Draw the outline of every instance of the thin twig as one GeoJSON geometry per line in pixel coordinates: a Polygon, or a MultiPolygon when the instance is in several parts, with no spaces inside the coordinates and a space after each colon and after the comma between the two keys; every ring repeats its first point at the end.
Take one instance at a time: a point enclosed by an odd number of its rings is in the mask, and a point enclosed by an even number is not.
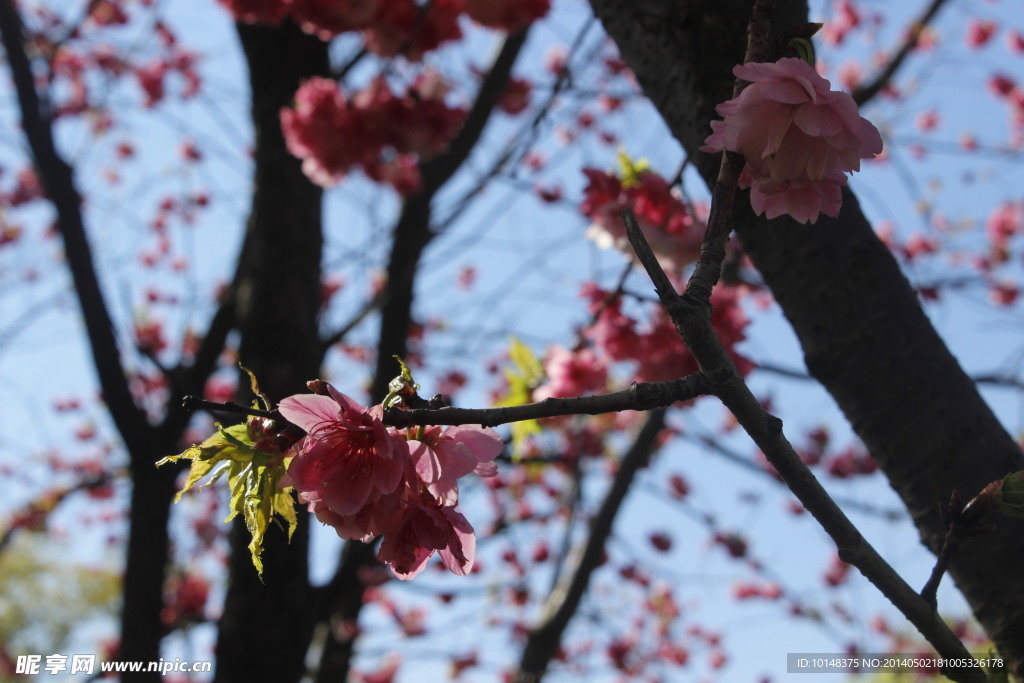
{"type": "Polygon", "coordinates": [[[882,71],[873,78],[870,83],[855,90],[852,96],[857,105],[861,106],[869,101],[885,88],[917,44],[922,34],[939,10],[945,4],[946,0],[933,0],[925,11],[911,26],[908,36],[898,52],[882,71]]]}
{"type": "Polygon", "coordinates": [[[516,679],[517,683],[536,683],[541,680],[547,667],[559,648],[563,634],[585,593],[594,570],[600,565],[606,543],[611,534],[614,521],[639,469],[646,463],[655,447],[658,434],[664,426],[665,409],[658,409],[651,413],[623,458],[611,486],[591,524],[587,540],[574,569],[549,595],[544,607],[545,615],[531,632],[523,651],[516,679]]]}
{"type": "Polygon", "coordinates": [[[182,407],[187,411],[204,410],[210,412],[260,417],[275,419],[281,419],[280,413],[275,410],[265,410],[253,408],[232,402],[219,403],[206,400],[193,396],[185,396],[182,401],[182,407]]]}
{"type": "Polygon", "coordinates": [[[551,417],[586,414],[593,415],[629,410],[644,411],[669,406],[676,402],[692,400],[708,393],[709,385],[706,377],[701,373],[696,373],[685,378],[663,382],[633,383],[626,389],[613,393],[571,398],[549,398],[540,402],[516,406],[482,409],[447,407],[436,409],[410,409],[390,408],[385,411],[383,421],[387,425],[401,428],[416,425],[449,425],[478,424],[484,426],[493,426],[513,422],[551,417]]]}

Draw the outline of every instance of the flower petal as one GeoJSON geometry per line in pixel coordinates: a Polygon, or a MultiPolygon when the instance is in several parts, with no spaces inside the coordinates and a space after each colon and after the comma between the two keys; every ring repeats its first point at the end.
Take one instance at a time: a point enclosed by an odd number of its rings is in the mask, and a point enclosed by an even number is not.
{"type": "Polygon", "coordinates": [[[292,396],[282,399],[278,405],[278,409],[286,420],[299,427],[310,435],[327,424],[337,421],[339,417],[339,405],[331,397],[310,394],[292,396]]]}

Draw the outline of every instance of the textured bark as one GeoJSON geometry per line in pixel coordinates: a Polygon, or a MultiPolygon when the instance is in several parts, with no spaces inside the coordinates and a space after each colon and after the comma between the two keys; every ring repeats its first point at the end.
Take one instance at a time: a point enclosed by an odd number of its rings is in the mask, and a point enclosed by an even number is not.
{"type": "MultiPolygon", "coordinates": [[[[257,375],[262,390],[274,401],[305,390],[304,381],[318,377],[322,354],[316,321],[320,305],[321,217],[321,190],[303,176],[300,161],[288,154],[280,127],[279,110],[291,103],[301,79],[328,73],[327,44],[300,31],[294,24],[287,22],[277,27],[238,25],[238,32],[249,66],[255,141],[255,173],[252,206],[233,295],[236,299],[240,361],[257,375]]],[[[231,532],[232,551],[229,566],[229,585],[216,649],[218,681],[244,682],[261,680],[285,683],[301,679],[314,616],[308,574],[308,515],[299,514],[300,524],[289,545],[281,529],[268,529],[263,553],[265,585],[260,582],[246,547],[250,539],[243,522],[236,523],[231,532]]]]}
{"type": "MultiPolygon", "coordinates": [[[[809,371],[829,391],[907,506],[924,542],[934,552],[940,548],[944,531],[937,508],[956,488],[966,497],[1012,470],[1024,469],[1024,458],[934,330],[895,260],[874,234],[850,191],[845,193],[841,218],[806,227],[785,218],[769,222],[753,216],[745,193],[737,198],[737,233],[800,339],[809,371]]],[[[697,150],[709,132],[714,104],[728,98],[733,79],[729,70],[741,58],[750,3],[728,0],[661,3],[653,0],[590,0],[648,97],[710,184],[719,161],[697,150]]],[[[970,540],[951,562],[950,573],[1002,654],[1011,660],[1018,675],[1024,672],[1024,583],[1018,567],[1024,566],[1024,524],[1001,519],[998,532],[970,540]]],[[[806,20],[806,5],[799,0],[780,0],[775,26],[783,28],[806,20]]]]}

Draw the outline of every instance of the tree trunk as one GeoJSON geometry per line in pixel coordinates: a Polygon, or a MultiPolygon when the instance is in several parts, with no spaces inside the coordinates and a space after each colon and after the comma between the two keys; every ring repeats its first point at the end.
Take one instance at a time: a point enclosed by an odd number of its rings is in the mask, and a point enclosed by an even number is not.
{"type": "MultiPolygon", "coordinates": [[[[287,21],[277,27],[239,24],[238,31],[249,67],[255,137],[255,175],[253,201],[234,294],[237,304],[240,361],[258,377],[262,391],[273,401],[305,390],[304,381],[318,377],[322,355],[316,319],[320,308],[321,214],[321,190],[302,175],[301,162],[286,151],[279,120],[280,109],[291,104],[301,80],[328,72],[328,45],[287,21]]],[[[289,545],[284,531],[269,528],[263,552],[265,585],[259,580],[247,548],[250,536],[241,520],[232,529],[228,590],[216,648],[217,664],[216,680],[227,682],[272,681],[284,683],[301,679],[315,613],[308,577],[308,515],[299,513],[300,524],[289,545]]]]}
{"type": "MultiPolygon", "coordinates": [[[[988,483],[1024,466],[1020,450],[997,420],[933,328],[893,257],[872,231],[851,191],[845,191],[841,216],[804,227],[787,218],[769,221],[753,216],[746,193],[739,194],[736,211],[737,234],[799,337],[809,371],[830,393],[908,508],[925,544],[935,553],[945,533],[938,509],[957,488],[966,500],[988,483]]],[[[709,133],[714,104],[730,97],[733,80],[730,70],[742,57],[751,2],[728,0],[661,3],[653,0],[590,0],[647,95],[710,184],[717,172],[717,159],[697,150],[709,133]]],[[[1024,674],[1024,581],[1018,568],[1024,565],[1024,523],[1003,518],[997,532],[972,539],[951,559],[950,572],[979,620],[1018,676],[1024,674]]],[[[806,20],[806,3],[801,0],[779,0],[775,26],[783,29],[806,20]]]]}

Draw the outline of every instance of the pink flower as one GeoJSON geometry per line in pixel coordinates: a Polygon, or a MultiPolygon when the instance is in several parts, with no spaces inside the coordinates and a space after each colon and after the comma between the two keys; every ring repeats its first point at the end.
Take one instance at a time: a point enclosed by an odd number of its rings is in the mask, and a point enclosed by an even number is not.
{"type": "Polygon", "coordinates": [[[284,398],[279,405],[279,410],[286,419],[307,432],[307,436],[298,444],[286,477],[302,496],[307,502],[321,502],[333,513],[343,516],[356,515],[366,504],[377,502],[383,495],[393,493],[401,482],[406,460],[404,448],[396,446],[382,422],[383,408],[378,406],[368,409],[328,385],[330,396],[301,395],[284,398]]]}
{"type": "Polygon", "coordinates": [[[550,11],[550,0],[466,0],[466,11],[473,20],[485,26],[512,32],[517,31],[527,26],[534,21],[543,17],[550,11]]]}
{"type": "Polygon", "coordinates": [[[757,182],[753,180],[748,168],[745,168],[739,180],[739,188],[751,188],[751,205],[757,215],[765,214],[769,220],[785,214],[789,215],[799,222],[810,223],[816,221],[820,213],[834,217],[838,215],[841,204],[841,187],[846,184],[846,177],[841,174],[836,174],[828,179],[817,181],[801,179],[795,179],[779,182],[763,181],[757,182]]]}
{"type": "Polygon", "coordinates": [[[820,213],[837,217],[840,203],[839,188],[846,183],[845,173],[860,170],[860,159],[873,157],[882,152],[882,139],[873,124],[859,116],[856,104],[848,94],[832,90],[829,82],[817,74],[809,64],[798,58],[784,58],[775,63],[750,63],[733,68],[733,74],[752,83],[737,98],[718,105],[715,109],[725,120],[711,122],[713,132],[701,149],[707,152],[731,151],[743,155],[747,161],[740,187],[752,187],[752,204],[757,212],[778,215],[787,213],[804,222],[815,221],[820,213]]]}
{"type": "Polygon", "coordinates": [[[515,115],[524,111],[529,105],[532,86],[528,80],[520,78],[510,78],[503,92],[500,96],[496,106],[504,112],[511,115],[515,115]]]}
{"type": "Polygon", "coordinates": [[[968,21],[967,27],[966,40],[968,47],[976,49],[984,46],[991,40],[997,29],[995,22],[988,20],[984,20],[973,18],[968,21]]]}
{"type": "Polygon", "coordinates": [[[409,580],[423,570],[427,561],[435,552],[439,552],[442,561],[451,572],[457,575],[466,575],[472,568],[475,556],[475,535],[472,527],[461,513],[457,512],[452,506],[433,506],[425,501],[411,500],[403,509],[394,531],[385,536],[377,555],[379,560],[390,565],[392,572],[400,579],[409,580]]]}
{"type": "Polygon", "coordinates": [[[606,388],[608,374],[606,361],[595,353],[593,349],[587,348],[574,352],[555,344],[550,350],[545,363],[545,372],[549,380],[533,392],[533,400],[538,401],[553,397],[576,397],[606,388]]]}
{"type": "Polygon", "coordinates": [[[431,427],[423,429],[421,433],[414,431],[416,438],[408,440],[408,447],[416,474],[426,486],[428,492],[442,504],[454,506],[458,501],[457,479],[474,472],[481,476],[493,476],[497,474],[497,468],[492,461],[501,453],[503,442],[499,435],[492,429],[466,425],[445,428],[431,427]]]}
{"type": "Polygon", "coordinates": [[[583,168],[588,181],[580,209],[592,222],[585,235],[603,249],[613,247],[632,255],[625,232],[621,211],[627,206],[631,207],[662,267],[671,272],[678,272],[687,265],[697,260],[705,226],[682,200],[681,194],[663,177],[649,170],[640,170],[632,181],[627,182],[615,175],[593,168],[583,168]]]}

